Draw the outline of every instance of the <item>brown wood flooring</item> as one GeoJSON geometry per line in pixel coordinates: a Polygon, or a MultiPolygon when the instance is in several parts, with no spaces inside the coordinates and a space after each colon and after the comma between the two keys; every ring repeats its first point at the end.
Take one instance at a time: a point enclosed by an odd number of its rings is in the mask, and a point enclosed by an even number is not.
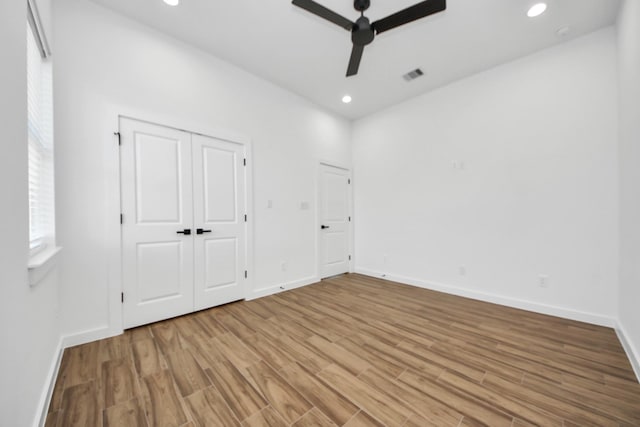
{"type": "Polygon", "coordinates": [[[249,302],[240,302],[126,331],[124,335],[66,349],[48,413],[47,426],[241,426],[245,427],[376,426],[426,427],[431,426],[640,426],[640,387],[613,329],[503,307],[353,274],[249,302]]]}

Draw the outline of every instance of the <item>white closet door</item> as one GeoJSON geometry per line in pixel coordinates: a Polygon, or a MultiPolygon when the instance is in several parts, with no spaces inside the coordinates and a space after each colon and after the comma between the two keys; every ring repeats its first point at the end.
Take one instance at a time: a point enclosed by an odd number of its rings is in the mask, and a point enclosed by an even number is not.
{"type": "Polygon", "coordinates": [[[348,272],[349,268],[349,183],[349,171],[347,170],[326,165],[321,165],[319,180],[319,204],[320,234],[320,269],[321,279],[348,272]]]}
{"type": "Polygon", "coordinates": [[[193,135],[193,171],[194,205],[194,223],[196,228],[194,261],[195,265],[195,310],[202,309],[242,299],[245,295],[244,288],[246,261],[246,226],[245,222],[246,206],[245,196],[244,147],[238,144],[199,135],[193,135]]]}
{"type": "Polygon", "coordinates": [[[191,134],[164,127],[122,118],[120,123],[121,141],[121,172],[122,206],[124,217],[122,233],[124,309],[124,326],[128,328],[193,311],[194,301],[193,235],[186,232],[193,226],[191,134]]]}

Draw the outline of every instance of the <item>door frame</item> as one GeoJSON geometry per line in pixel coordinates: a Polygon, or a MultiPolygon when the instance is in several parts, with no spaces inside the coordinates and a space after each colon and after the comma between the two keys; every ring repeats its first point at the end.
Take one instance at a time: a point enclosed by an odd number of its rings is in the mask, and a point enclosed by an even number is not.
{"type": "Polygon", "coordinates": [[[348,210],[351,220],[348,224],[348,241],[349,251],[351,258],[349,261],[348,273],[353,273],[355,264],[354,241],[354,230],[355,218],[353,210],[353,197],[354,193],[353,189],[354,183],[352,171],[348,166],[329,161],[319,160],[316,167],[316,187],[315,202],[316,206],[315,213],[315,221],[316,231],[315,235],[316,243],[316,276],[320,281],[322,276],[321,231],[321,205],[320,201],[321,170],[323,166],[330,167],[346,171],[350,182],[348,186],[348,210]]]}
{"type": "Polygon", "coordinates": [[[121,105],[110,105],[107,109],[108,120],[103,121],[104,127],[98,130],[103,137],[103,157],[105,161],[105,180],[106,204],[105,214],[107,218],[105,233],[107,264],[108,325],[99,329],[105,332],[100,334],[100,338],[118,335],[124,331],[122,295],[123,290],[122,237],[120,220],[121,208],[121,181],[119,135],[121,118],[126,118],[214,138],[243,145],[247,164],[244,169],[246,186],[245,203],[248,220],[245,224],[246,230],[246,246],[245,253],[248,276],[245,280],[244,298],[248,298],[253,287],[254,260],[253,255],[254,227],[253,202],[252,142],[250,138],[230,130],[212,127],[189,119],[163,114],[137,110],[121,105]]]}

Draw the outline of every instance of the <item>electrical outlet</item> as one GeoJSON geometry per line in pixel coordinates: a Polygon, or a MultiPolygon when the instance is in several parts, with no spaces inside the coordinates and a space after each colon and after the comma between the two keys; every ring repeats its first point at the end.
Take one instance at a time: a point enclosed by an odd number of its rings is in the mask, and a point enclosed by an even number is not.
{"type": "Polygon", "coordinates": [[[383,255],[383,265],[386,265],[387,263],[388,257],[387,255],[383,255]]]}
{"type": "Polygon", "coordinates": [[[287,271],[288,267],[288,265],[286,261],[283,261],[281,264],[281,269],[283,272],[287,271]]]}
{"type": "Polygon", "coordinates": [[[465,267],[464,266],[460,266],[459,269],[459,274],[462,276],[466,276],[466,274],[467,272],[465,267]]]}
{"type": "Polygon", "coordinates": [[[539,287],[544,288],[548,288],[549,284],[549,277],[548,275],[540,274],[538,278],[538,283],[539,287]]]}

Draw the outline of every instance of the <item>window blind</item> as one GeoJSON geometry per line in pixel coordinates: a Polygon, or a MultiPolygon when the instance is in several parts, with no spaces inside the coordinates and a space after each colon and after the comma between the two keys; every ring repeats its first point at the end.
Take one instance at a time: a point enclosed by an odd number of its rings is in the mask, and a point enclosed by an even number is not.
{"type": "Polygon", "coordinates": [[[34,20],[30,19],[27,25],[27,73],[28,159],[29,221],[30,246],[33,250],[53,242],[54,236],[54,200],[53,169],[53,127],[51,65],[43,56],[42,40],[33,24],[34,20]]]}

